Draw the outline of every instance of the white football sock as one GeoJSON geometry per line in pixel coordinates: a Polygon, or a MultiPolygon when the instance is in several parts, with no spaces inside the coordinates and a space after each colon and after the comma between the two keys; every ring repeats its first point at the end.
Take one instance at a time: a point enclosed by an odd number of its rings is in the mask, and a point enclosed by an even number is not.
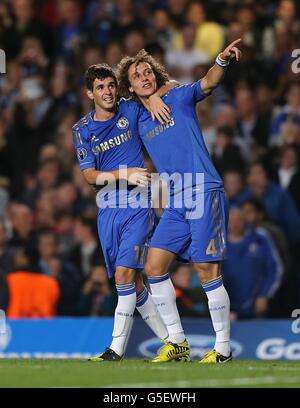
{"type": "Polygon", "coordinates": [[[124,355],[130,333],[132,328],[133,316],[136,305],[136,300],[135,283],[129,284],[120,284],[116,285],[117,290],[118,294],[118,302],[117,306],[115,310],[114,327],[112,336],[113,336],[112,342],[110,347],[114,352],[120,356],[124,355]]]}
{"type": "Polygon", "coordinates": [[[185,337],[184,331],[182,327],[176,303],[176,296],[174,287],[168,273],[162,276],[152,277],[148,277],[148,281],[150,285],[153,300],[161,317],[167,328],[169,335],[168,340],[174,343],[180,343],[184,341],[185,337]]]}
{"type": "Polygon", "coordinates": [[[136,307],[141,316],[145,322],[155,334],[159,338],[162,340],[166,340],[168,336],[168,331],[161,317],[158,312],[153,300],[146,287],[144,287],[143,291],[137,295],[137,300],[136,307]]]}
{"type": "Polygon", "coordinates": [[[230,302],[229,297],[225,288],[223,285],[222,277],[221,276],[217,278],[202,285],[205,291],[208,298],[208,304],[211,317],[213,325],[216,335],[216,340],[215,344],[214,349],[220,353],[225,356],[229,356],[230,352],[230,302]]]}

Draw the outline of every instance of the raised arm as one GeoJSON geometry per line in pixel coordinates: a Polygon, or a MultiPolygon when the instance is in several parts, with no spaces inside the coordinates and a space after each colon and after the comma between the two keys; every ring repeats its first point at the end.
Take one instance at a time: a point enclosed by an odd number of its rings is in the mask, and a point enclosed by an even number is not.
{"type": "Polygon", "coordinates": [[[239,61],[241,57],[241,51],[235,46],[241,41],[241,37],[227,46],[224,51],[219,54],[213,67],[211,67],[205,76],[201,80],[201,86],[204,93],[208,93],[218,86],[222,80],[225,74],[226,69],[230,62],[230,60],[234,58],[239,61]]]}

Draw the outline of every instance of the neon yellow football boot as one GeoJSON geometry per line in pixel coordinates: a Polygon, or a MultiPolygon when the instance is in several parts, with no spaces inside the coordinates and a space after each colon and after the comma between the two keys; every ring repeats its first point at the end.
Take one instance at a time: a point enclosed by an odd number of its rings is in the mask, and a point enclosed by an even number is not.
{"type": "Polygon", "coordinates": [[[189,361],[190,348],[188,342],[185,340],[184,342],[175,344],[177,343],[168,342],[161,347],[158,351],[158,355],[153,359],[149,362],[156,363],[161,363],[173,361],[189,361]]]}
{"type": "Polygon", "coordinates": [[[212,351],[207,352],[204,356],[198,363],[207,364],[225,363],[233,361],[232,360],[232,354],[231,352],[229,356],[224,356],[220,353],[215,350],[210,350],[212,351]]]}

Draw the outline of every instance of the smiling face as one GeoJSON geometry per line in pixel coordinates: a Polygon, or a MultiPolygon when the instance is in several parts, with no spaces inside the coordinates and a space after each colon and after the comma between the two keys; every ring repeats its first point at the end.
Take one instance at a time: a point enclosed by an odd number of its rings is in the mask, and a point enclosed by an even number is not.
{"type": "Polygon", "coordinates": [[[141,62],[138,64],[133,64],[129,67],[128,72],[128,78],[131,86],[129,87],[130,92],[135,93],[139,97],[143,98],[148,97],[155,93],[157,89],[157,83],[155,75],[152,68],[150,64],[145,62],[141,62]]]}
{"type": "Polygon", "coordinates": [[[100,108],[104,111],[113,111],[115,108],[117,97],[117,89],[115,80],[111,76],[103,79],[95,78],[93,85],[93,90],[87,90],[87,94],[90,99],[94,101],[96,107],[100,108]]]}

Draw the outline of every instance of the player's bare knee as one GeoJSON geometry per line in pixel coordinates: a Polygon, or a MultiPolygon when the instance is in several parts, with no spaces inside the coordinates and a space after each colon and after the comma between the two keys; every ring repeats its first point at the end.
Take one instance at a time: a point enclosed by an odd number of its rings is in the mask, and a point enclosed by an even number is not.
{"type": "Polygon", "coordinates": [[[220,265],[217,261],[213,263],[196,263],[194,264],[194,268],[196,271],[201,282],[202,283],[206,283],[210,281],[215,279],[220,276],[220,265]]]}
{"type": "Polygon", "coordinates": [[[160,265],[156,263],[148,262],[147,262],[144,269],[147,276],[160,276],[166,273],[160,265]]]}
{"type": "Polygon", "coordinates": [[[134,270],[130,268],[121,267],[117,267],[116,269],[115,276],[115,283],[118,284],[126,284],[134,282],[135,276],[135,270],[134,270]]]}

